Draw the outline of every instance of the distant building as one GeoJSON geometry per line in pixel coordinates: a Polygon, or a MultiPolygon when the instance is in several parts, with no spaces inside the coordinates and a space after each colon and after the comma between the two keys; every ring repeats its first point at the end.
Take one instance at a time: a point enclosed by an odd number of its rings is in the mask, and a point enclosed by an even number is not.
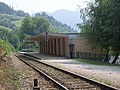
{"type": "Polygon", "coordinates": [[[90,59],[90,58],[92,59],[97,58],[101,59],[101,50],[99,49],[93,49],[89,46],[91,45],[88,45],[87,40],[83,37],[82,37],[81,33],[43,33],[39,34],[30,38],[29,40],[33,41],[37,41],[39,44],[39,53],[54,55],[59,56],[64,56],[70,58],[76,57],[81,58],[86,58],[90,59]]]}

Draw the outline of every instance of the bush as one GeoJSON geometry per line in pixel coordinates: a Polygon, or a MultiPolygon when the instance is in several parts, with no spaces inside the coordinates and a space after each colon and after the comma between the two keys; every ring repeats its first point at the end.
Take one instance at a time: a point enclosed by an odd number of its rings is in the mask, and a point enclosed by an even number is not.
{"type": "Polygon", "coordinates": [[[14,47],[9,43],[4,41],[5,40],[0,39],[0,55],[1,55],[7,52],[7,53],[13,51],[14,51],[14,47]]]}

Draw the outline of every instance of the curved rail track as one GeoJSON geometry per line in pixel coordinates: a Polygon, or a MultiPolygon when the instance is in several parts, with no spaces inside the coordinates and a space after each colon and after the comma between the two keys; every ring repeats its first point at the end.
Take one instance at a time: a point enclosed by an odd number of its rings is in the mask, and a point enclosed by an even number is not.
{"type": "Polygon", "coordinates": [[[117,88],[114,88],[114,87],[99,83],[99,82],[92,80],[80,75],[78,75],[74,73],[72,73],[68,71],[58,68],[42,62],[34,59],[35,58],[33,58],[29,56],[21,55],[23,56],[19,56],[20,59],[28,65],[35,69],[37,71],[41,73],[41,72],[45,74],[43,75],[47,75],[45,76],[50,79],[60,87],[60,90],[117,90],[117,88]]]}

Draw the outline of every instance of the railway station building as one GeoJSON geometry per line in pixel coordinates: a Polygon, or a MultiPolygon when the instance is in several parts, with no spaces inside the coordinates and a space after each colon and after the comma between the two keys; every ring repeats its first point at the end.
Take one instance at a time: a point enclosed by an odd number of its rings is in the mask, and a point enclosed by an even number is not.
{"type": "Polygon", "coordinates": [[[100,60],[101,56],[101,50],[99,49],[92,49],[89,44],[88,44],[86,39],[83,37],[81,33],[41,33],[39,34],[34,36],[28,39],[31,41],[37,41],[39,44],[39,53],[53,55],[58,56],[62,56],[70,58],[76,57],[79,58],[89,58],[93,59],[94,58],[99,58],[100,60]]]}

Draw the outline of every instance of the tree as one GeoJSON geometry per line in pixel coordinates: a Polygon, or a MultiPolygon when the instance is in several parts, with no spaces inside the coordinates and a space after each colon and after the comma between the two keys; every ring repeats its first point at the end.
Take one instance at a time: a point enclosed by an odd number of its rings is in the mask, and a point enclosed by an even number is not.
{"type": "MultiPolygon", "coordinates": [[[[23,42],[23,40],[27,39],[27,38],[32,36],[43,32],[47,32],[49,28],[50,23],[49,23],[47,19],[42,17],[25,17],[23,21],[22,22],[21,28],[20,37],[21,42],[23,42]]],[[[23,45],[20,47],[24,47],[22,48],[26,47],[24,42],[23,45]]]]}
{"type": "Polygon", "coordinates": [[[111,33],[112,36],[111,41],[111,45],[115,55],[115,57],[112,63],[115,63],[118,58],[118,57],[120,53],[120,12],[119,14],[120,10],[120,1],[118,0],[110,0],[110,8],[111,14],[110,12],[111,18],[111,24],[110,29],[111,27],[111,31],[112,35],[111,33]]]}
{"type": "Polygon", "coordinates": [[[33,33],[36,34],[43,32],[48,32],[50,24],[48,20],[46,18],[40,17],[34,17],[32,18],[33,20],[34,25],[35,23],[35,28],[33,33]]]}
{"type": "Polygon", "coordinates": [[[88,7],[87,7],[83,9],[81,9],[81,16],[83,19],[83,23],[80,25],[78,26],[81,28],[84,35],[88,40],[90,44],[93,48],[98,47],[102,49],[106,54],[106,58],[105,56],[104,62],[108,62],[108,55],[110,44],[110,32],[108,27],[109,25],[108,21],[109,21],[108,13],[109,11],[107,10],[108,6],[106,2],[103,2],[103,0],[95,0],[95,2],[90,2],[88,3],[88,7]]]}
{"type": "Polygon", "coordinates": [[[24,18],[22,22],[21,29],[21,34],[20,32],[21,36],[20,35],[21,39],[24,39],[25,37],[25,35],[34,35],[33,30],[34,32],[35,24],[33,22],[32,18],[28,16],[24,18]]]}
{"type": "Polygon", "coordinates": [[[83,24],[79,25],[82,29],[82,33],[83,32],[85,36],[92,45],[93,46],[99,46],[104,50],[106,51],[106,57],[105,62],[108,62],[108,53],[110,48],[114,53],[115,57],[112,63],[115,63],[120,53],[120,40],[119,42],[120,38],[120,12],[119,14],[120,10],[120,1],[118,0],[95,0],[95,2],[91,2],[89,3],[87,8],[81,10],[81,15],[83,19],[83,24]]]}
{"type": "MultiPolygon", "coordinates": [[[[38,34],[42,32],[47,32],[49,28],[50,23],[49,23],[47,19],[42,17],[25,17],[25,18],[22,23],[21,27],[21,31],[22,37],[24,34],[24,37],[26,33],[26,35],[30,35],[30,36],[38,34]]],[[[22,38],[24,38],[23,36],[22,38]]]]}

